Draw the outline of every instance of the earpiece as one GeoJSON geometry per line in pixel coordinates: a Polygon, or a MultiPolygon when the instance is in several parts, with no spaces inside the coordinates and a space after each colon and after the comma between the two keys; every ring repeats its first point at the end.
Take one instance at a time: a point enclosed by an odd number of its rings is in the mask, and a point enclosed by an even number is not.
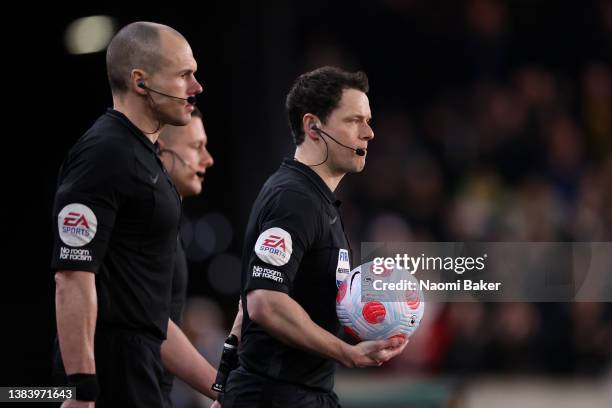
{"type": "Polygon", "coordinates": [[[137,84],[138,87],[141,88],[145,89],[146,87],[146,86],[143,80],[139,80],[137,84]]]}

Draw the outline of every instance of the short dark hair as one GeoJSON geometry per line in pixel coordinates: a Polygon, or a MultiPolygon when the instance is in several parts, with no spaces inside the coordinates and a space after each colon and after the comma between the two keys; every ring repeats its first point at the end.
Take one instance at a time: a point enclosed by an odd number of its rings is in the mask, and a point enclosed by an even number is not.
{"type": "Polygon", "coordinates": [[[132,69],[139,68],[153,73],[157,71],[163,62],[160,46],[160,30],[164,29],[169,30],[182,37],[180,33],[170,27],[160,24],[149,22],[134,22],[122,28],[112,39],[107,49],[106,58],[108,78],[112,93],[123,93],[129,89],[129,82],[132,69]]]}
{"type": "Polygon", "coordinates": [[[368,78],[364,72],[348,72],[336,67],[325,66],[301,75],[296,79],[287,96],[285,105],[288,116],[289,123],[295,143],[298,147],[304,140],[304,134],[302,120],[304,115],[308,113],[316,115],[324,124],[332,111],[338,107],[344,89],[356,89],[366,93],[369,89],[368,78]]]}

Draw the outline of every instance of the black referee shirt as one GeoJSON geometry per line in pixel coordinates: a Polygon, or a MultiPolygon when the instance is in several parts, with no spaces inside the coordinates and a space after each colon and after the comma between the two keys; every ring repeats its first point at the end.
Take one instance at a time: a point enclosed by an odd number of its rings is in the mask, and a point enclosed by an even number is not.
{"type": "MultiPolygon", "coordinates": [[[[287,158],[278,170],[265,183],[254,204],[246,231],[243,265],[242,291],[244,301],[248,291],[255,289],[267,289],[286,293],[302,306],[314,322],[334,335],[338,335],[340,327],[335,310],[335,300],[337,292],[337,281],[343,278],[350,270],[349,249],[338,207],[340,203],[320,177],[310,167],[287,158]]],[[[332,390],[336,365],[334,360],[288,346],[271,336],[260,326],[251,320],[245,307],[243,320],[240,364],[248,370],[270,378],[327,391],[332,390]]]]}
{"type": "Polygon", "coordinates": [[[98,301],[98,324],[149,332],[160,339],[165,339],[169,314],[172,280],[181,207],[180,197],[157,154],[158,146],[154,144],[120,112],[109,109],[77,142],[71,150],[60,171],[54,207],[55,230],[52,270],[77,270],[95,272],[98,301]]]}
{"type": "Polygon", "coordinates": [[[170,309],[170,318],[176,325],[181,326],[187,291],[188,281],[188,267],[186,255],[183,246],[182,240],[179,238],[177,242],[175,262],[172,285],[170,309]]]}

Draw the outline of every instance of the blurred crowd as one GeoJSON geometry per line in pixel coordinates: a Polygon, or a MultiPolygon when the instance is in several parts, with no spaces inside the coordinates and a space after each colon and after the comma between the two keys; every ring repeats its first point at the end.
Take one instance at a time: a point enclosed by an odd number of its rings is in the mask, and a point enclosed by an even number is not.
{"type": "MultiPolygon", "coordinates": [[[[373,100],[375,138],[369,150],[366,172],[357,177],[347,177],[341,186],[346,223],[353,242],[376,241],[612,241],[612,68],[609,61],[597,54],[576,66],[571,75],[539,63],[510,58],[507,51],[512,48],[513,31],[508,19],[512,2],[477,0],[465,2],[464,58],[457,63],[471,73],[470,79],[437,92],[417,109],[409,110],[386,102],[380,109],[373,100]]],[[[612,356],[612,307],[610,303],[456,303],[428,305],[425,321],[402,360],[392,362],[389,368],[440,373],[526,372],[530,373],[598,375],[610,371],[612,356]]],[[[600,1],[597,6],[607,44],[612,44],[612,2],[600,1]]]]}

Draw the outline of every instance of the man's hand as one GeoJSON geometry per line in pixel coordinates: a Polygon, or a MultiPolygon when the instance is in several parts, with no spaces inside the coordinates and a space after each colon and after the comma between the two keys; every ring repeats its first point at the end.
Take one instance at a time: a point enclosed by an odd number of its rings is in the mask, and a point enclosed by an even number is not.
{"type": "Polygon", "coordinates": [[[91,401],[82,401],[69,399],[63,402],[60,408],[95,408],[95,402],[91,401]]]}
{"type": "Polygon", "coordinates": [[[350,368],[356,367],[359,368],[373,366],[379,366],[402,353],[408,342],[408,338],[400,338],[398,337],[385,340],[364,341],[347,348],[346,356],[341,362],[346,366],[350,368]]]}
{"type": "Polygon", "coordinates": [[[353,346],[343,341],[314,323],[304,309],[293,299],[283,292],[261,289],[257,289],[247,293],[247,310],[251,320],[259,324],[270,334],[286,344],[335,359],[348,367],[359,367],[378,366],[401,353],[408,342],[406,338],[396,337],[387,340],[365,341],[353,346]]]}

